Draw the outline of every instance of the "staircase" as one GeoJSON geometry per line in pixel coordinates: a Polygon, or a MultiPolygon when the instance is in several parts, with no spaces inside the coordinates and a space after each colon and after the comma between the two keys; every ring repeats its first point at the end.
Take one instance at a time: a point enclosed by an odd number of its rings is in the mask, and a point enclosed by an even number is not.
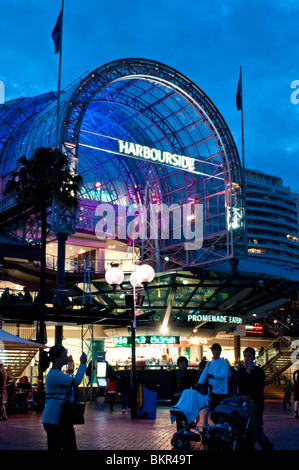
{"type": "Polygon", "coordinates": [[[274,381],[274,380],[292,365],[291,355],[294,350],[288,349],[279,352],[274,356],[262,367],[266,374],[265,385],[267,385],[274,381]]]}
{"type": "Polygon", "coordinates": [[[24,371],[38,352],[36,349],[32,350],[28,349],[24,349],[22,350],[5,350],[5,356],[1,357],[1,360],[3,360],[5,369],[7,373],[7,376],[10,380],[21,376],[24,371]]]}
{"type": "MultiPolygon", "coordinates": [[[[36,348],[30,349],[7,349],[0,351],[0,359],[3,361],[6,372],[9,379],[14,379],[21,376],[32,360],[39,352],[36,348]]],[[[27,339],[31,341],[35,339],[36,331],[36,327],[31,324],[27,325],[25,324],[19,325],[12,323],[6,323],[3,329],[9,333],[16,335],[16,334],[22,338],[27,339]]]]}

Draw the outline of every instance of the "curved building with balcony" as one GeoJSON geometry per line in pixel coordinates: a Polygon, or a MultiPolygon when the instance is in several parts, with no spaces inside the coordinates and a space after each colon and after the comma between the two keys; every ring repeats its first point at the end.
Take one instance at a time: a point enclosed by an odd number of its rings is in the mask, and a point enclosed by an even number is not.
{"type": "Polygon", "coordinates": [[[292,191],[289,187],[285,187],[281,178],[266,174],[262,172],[253,170],[246,170],[246,197],[247,219],[248,247],[248,256],[252,258],[262,259],[266,259],[275,264],[299,265],[299,250],[298,204],[298,195],[292,191]]]}

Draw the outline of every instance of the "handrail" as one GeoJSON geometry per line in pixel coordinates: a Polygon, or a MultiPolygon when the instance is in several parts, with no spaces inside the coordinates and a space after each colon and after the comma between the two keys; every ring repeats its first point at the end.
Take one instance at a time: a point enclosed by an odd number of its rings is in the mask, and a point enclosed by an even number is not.
{"type": "Polygon", "coordinates": [[[287,345],[285,349],[283,350],[287,350],[290,347],[291,343],[290,339],[284,336],[280,336],[280,337],[275,338],[263,351],[262,353],[257,355],[256,359],[261,359],[266,358],[265,363],[267,362],[267,354],[268,352],[275,343],[279,342],[279,349],[278,353],[282,351],[281,347],[281,343],[285,342],[287,345]]]}
{"type": "MultiPolygon", "coordinates": [[[[120,266],[124,270],[131,273],[134,269],[132,258],[132,254],[124,252],[124,256],[122,258],[114,259],[106,259],[96,258],[93,260],[89,260],[89,268],[91,272],[99,273],[103,273],[114,264],[120,266]]],[[[80,261],[74,257],[65,257],[65,272],[70,273],[84,273],[85,267],[85,261],[80,261]]],[[[57,271],[58,259],[57,255],[52,255],[47,253],[46,258],[46,267],[50,270],[57,271]]]]}
{"type": "Polygon", "coordinates": [[[274,319],[274,320],[285,328],[289,329],[289,327],[279,320],[272,315],[268,315],[268,318],[274,319]]]}

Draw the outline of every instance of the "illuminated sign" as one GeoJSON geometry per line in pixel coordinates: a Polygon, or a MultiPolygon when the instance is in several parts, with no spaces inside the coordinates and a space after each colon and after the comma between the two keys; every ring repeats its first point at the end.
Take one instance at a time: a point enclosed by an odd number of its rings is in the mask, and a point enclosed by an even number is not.
{"type": "Polygon", "coordinates": [[[244,223],[244,208],[240,207],[239,208],[233,207],[228,207],[227,214],[227,226],[229,230],[232,229],[234,230],[243,227],[244,223]]]}
{"type": "Polygon", "coordinates": [[[179,344],[180,342],[180,341],[179,337],[172,336],[168,337],[160,336],[151,336],[150,339],[150,344],[179,344]]]}
{"type": "Polygon", "coordinates": [[[228,315],[223,315],[203,314],[189,314],[188,317],[188,321],[193,322],[206,322],[227,323],[233,323],[242,324],[242,318],[228,315]]]}
{"type": "Polygon", "coordinates": [[[207,344],[207,340],[206,338],[194,337],[187,337],[188,344],[189,343],[192,347],[192,345],[196,345],[207,344]]]}
{"type": "Polygon", "coordinates": [[[169,152],[156,149],[125,141],[119,140],[119,152],[128,155],[133,155],[133,156],[153,161],[160,163],[164,163],[170,165],[184,169],[187,169],[193,171],[195,170],[195,159],[190,157],[173,154],[169,152]]]}
{"type": "Polygon", "coordinates": [[[261,325],[245,325],[246,333],[261,334],[263,333],[263,326],[261,325]]]}
{"type": "Polygon", "coordinates": [[[116,346],[120,346],[125,347],[130,345],[131,343],[131,341],[129,337],[119,337],[115,338],[115,344],[116,346]]]}
{"type": "MultiPolygon", "coordinates": [[[[153,344],[151,345],[160,344],[165,344],[169,345],[174,344],[179,344],[180,342],[180,337],[178,336],[139,336],[135,338],[135,343],[138,344],[153,344]]],[[[118,346],[127,347],[131,345],[131,337],[118,337],[116,338],[115,339],[115,346],[118,346]]]]}

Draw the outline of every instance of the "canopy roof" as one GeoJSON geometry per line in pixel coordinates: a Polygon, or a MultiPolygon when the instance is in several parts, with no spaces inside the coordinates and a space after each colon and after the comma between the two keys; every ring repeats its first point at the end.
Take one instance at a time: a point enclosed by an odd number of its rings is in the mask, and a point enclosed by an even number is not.
{"type": "MultiPolygon", "coordinates": [[[[296,280],[266,272],[251,273],[194,268],[188,271],[163,273],[156,275],[153,281],[148,286],[142,307],[136,307],[138,312],[137,323],[138,327],[159,325],[169,327],[171,332],[181,328],[189,329],[190,333],[195,329],[203,328],[215,331],[235,329],[237,325],[249,324],[271,313],[277,308],[289,301],[291,295],[297,292],[299,284],[299,275],[296,280]]],[[[99,291],[115,303],[115,310],[100,321],[111,325],[111,319],[114,318],[115,324],[126,317],[131,318],[131,314],[126,307],[126,300],[125,295],[131,289],[128,275],[115,293],[105,280],[94,282],[99,291]]]]}
{"type": "Polygon", "coordinates": [[[25,349],[41,349],[45,347],[45,346],[36,342],[27,340],[18,336],[16,336],[4,330],[0,329],[0,350],[4,350],[25,349]]]}
{"type": "MultiPolygon", "coordinates": [[[[276,309],[285,304],[292,298],[296,298],[299,285],[299,277],[297,273],[284,271],[257,263],[256,267],[240,265],[240,270],[234,270],[223,264],[214,269],[193,268],[186,271],[176,271],[156,274],[154,279],[148,286],[146,291],[141,290],[138,294],[144,295],[143,304],[137,296],[137,328],[152,328],[160,330],[162,326],[174,332],[183,330],[190,335],[195,328],[199,334],[205,329],[215,333],[219,331],[231,331],[240,325],[248,324],[273,313],[276,309]]],[[[116,291],[101,277],[92,280],[92,291],[84,294],[77,288],[71,302],[63,306],[46,304],[45,317],[46,322],[60,322],[78,324],[97,324],[107,328],[130,327],[132,318],[132,311],[126,302],[126,295],[132,293],[129,275],[125,275],[123,282],[116,291]]],[[[10,305],[0,306],[3,319],[25,322],[38,321],[38,311],[35,305],[17,301],[10,305]]]]}

